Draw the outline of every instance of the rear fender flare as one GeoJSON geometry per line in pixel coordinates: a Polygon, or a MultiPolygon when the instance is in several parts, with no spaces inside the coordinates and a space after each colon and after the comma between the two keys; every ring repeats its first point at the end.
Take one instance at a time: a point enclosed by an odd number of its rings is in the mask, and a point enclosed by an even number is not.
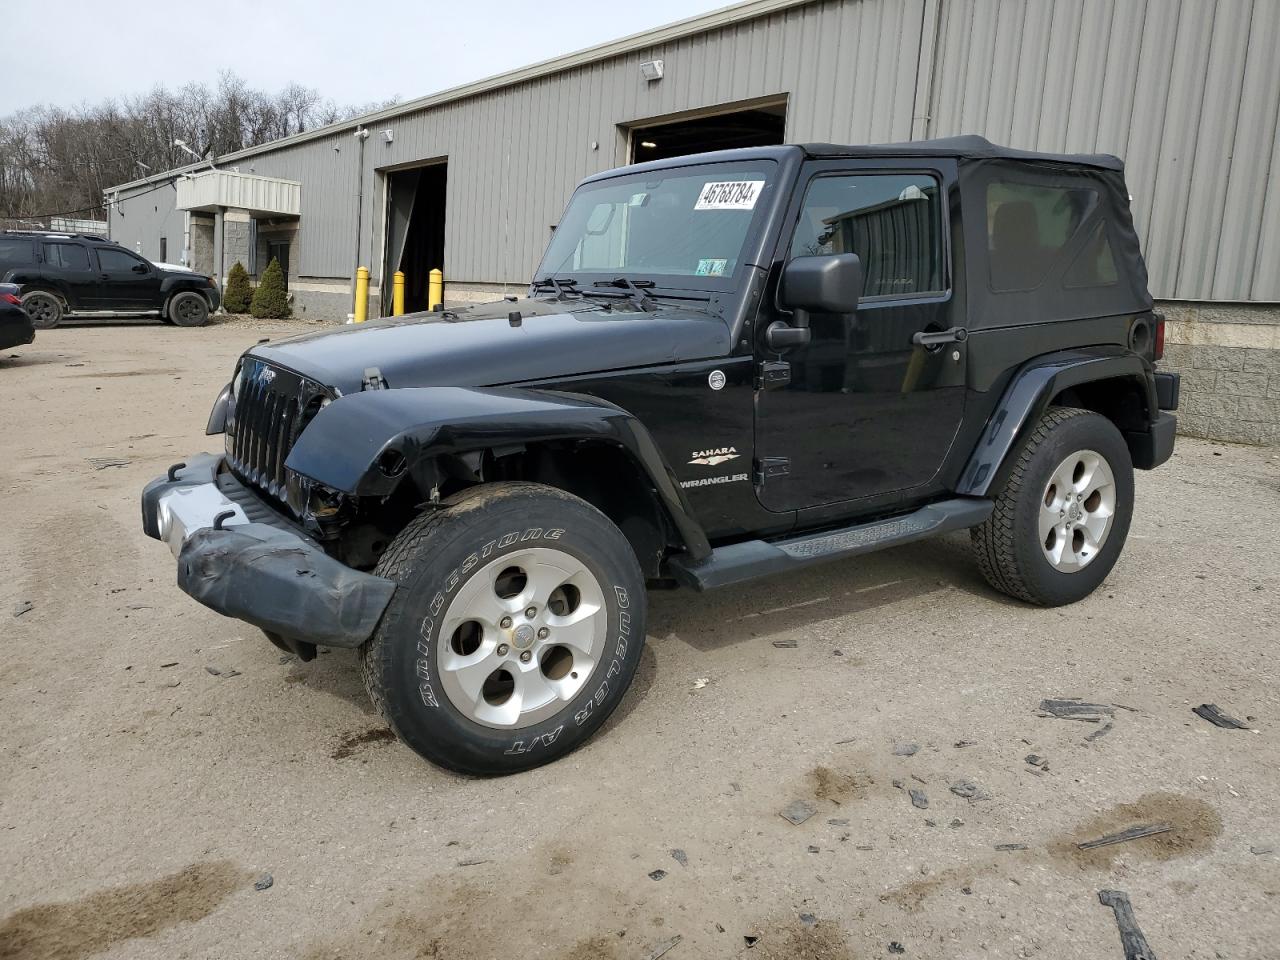
{"type": "Polygon", "coordinates": [[[990,496],[1007,474],[1011,460],[1054,397],[1066,389],[1086,383],[1115,379],[1131,379],[1138,383],[1146,404],[1146,418],[1149,424],[1157,419],[1158,409],[1151,367],[1142,357],[1121,348],[1098,348],[1056,352],[1036,358],[1026,364],[1015,374],[983,432],[962,474],[956,493],[968,496],[990,496]]]}
{"type": "Polygon", "coordinates": [[[656,494],[692,558],[710,555],[710,546],[671,470],[647,429],[631,413],[598,398],[576,394],[514,388],[424,387],[366,391],[338,398],[320,410],[299,437],[286,460],[286,468],[324,486],[357,497],[384,497],[391,494],[405,474],[413,475],[437,456],[556,440],[598,440],[616,444],[629,453],[656,494]]]}

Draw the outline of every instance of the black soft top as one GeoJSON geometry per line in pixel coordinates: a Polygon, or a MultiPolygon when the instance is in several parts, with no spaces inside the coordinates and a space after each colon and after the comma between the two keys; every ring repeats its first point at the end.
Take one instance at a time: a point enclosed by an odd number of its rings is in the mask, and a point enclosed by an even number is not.
{"type": "Polygon", "coordinates": [[[1029,162],[1047,162],[1123,171],[1123,161],[1110,154],[1058,154],[1019,150],[994,144],[979,135],[965,135],[954,137],[894,143],[861,145],[843,145],[823,143],[805,144],[801,148],[812,158],[928,156],[957,158],[963,160],[1003,160],[1029,162]]]}

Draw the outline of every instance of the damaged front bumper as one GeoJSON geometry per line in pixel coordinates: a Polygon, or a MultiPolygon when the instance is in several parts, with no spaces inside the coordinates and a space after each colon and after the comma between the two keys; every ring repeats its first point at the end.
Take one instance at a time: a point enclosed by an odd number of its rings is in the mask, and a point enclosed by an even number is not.
{"type": "Polygon", "coordinates": [[[243,620],[279,637],[311,644],[338,647],[357,647],[369,638],[396,589],[392,581],[352,569],[327,555],[318,543],[296,528],[231,476],[220,455],[199,454],[146,485],[141,496],[144,533],[167,543],[177,559],[179,587],[202,604],[226,616],[243,620]]]}

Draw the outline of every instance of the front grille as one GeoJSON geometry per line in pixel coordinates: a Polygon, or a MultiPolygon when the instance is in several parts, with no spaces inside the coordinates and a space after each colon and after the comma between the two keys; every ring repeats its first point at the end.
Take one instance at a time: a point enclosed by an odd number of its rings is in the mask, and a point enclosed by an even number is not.
{"type": "Polygon", "coordinates": [[[285,462],[305,423],[313,416],[326,393],[320,385],[299,375],[252,357],[246,357],[242,365],[237,392],[230,410],[226,440],[227,461],[237,478],[280,501],[285,499],[285,462]]]}

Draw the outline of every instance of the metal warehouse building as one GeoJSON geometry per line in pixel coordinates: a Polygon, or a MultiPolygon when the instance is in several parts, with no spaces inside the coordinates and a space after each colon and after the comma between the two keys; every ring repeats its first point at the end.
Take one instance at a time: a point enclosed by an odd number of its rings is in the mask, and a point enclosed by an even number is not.
{"type": "Polygon", "coordinates": [[[732,146],[815,141],[866,143],[976,133],[1002,144],[1042,151],[1115,153],[1124,159],[1153,289],[1170,318],[1171,357],[1184,371],[1183,424],[1190,432],[1227,439],[1280,442],[1280,195],[1271,188],[1280,169],[1280,3],[1266,0],[756,0],[238,153],[109,189],[111,236],[154,259],[179,259],[221,278],[237,259],[258,274],[274,255],[285,266],[296,313],[341,321],[352,312],[352,279],[359,264],[371,270],[370,316],[389,311],[386,278],[398,268],[408,275],[408,308],[425,307],[427,271],[443,268],[449,300],[488,298],[525,286],[575,184],[586,175],[630,162],[732,146]]]}

